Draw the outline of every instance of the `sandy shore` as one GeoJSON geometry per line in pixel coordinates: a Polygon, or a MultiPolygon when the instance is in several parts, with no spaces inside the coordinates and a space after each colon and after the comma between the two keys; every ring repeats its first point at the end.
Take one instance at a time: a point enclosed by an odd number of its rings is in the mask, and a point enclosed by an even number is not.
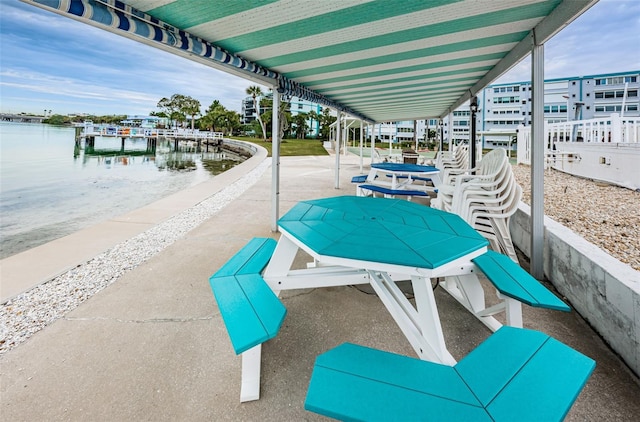
{"type": "MultiPolygon", "coordinates": [[[[573,176],[554,170],[546,170],[544,174],[544,206],[545,214],[561,224],[569,228],[588,241],[599,247],[617,259],[640,271],[640,193],[632,190],[573,176]]],[[[525,165],[514,165],[513,169],[517,180],[523,189],[523,202],[530,204],[530,167],[525,165]]]]}

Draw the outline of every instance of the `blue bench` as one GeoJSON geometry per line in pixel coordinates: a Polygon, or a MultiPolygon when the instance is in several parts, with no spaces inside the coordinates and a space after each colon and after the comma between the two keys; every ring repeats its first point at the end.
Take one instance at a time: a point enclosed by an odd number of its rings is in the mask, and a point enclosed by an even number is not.
{"type": "Polygon", "coordinates": [[[351,183],[365,183],[368,175],[356,175],[358,176],[353,176],[351,180],[351,183]]]}
{"type": "Polygon", "coordinates": [[[491,250],[478,257],[472,259],[473,263],[481,270],[492,283],[500,293],[504,295],[534,307],[538,307],[570,312],[570,307],[558,298],[538,281],[507,256],[491,250]]]}
{"type": "Polygon", "coordinates": [[[367,184],[363,184],[358,186],[358,190],[368,190],[372,192],[376,192],[384,194],[385,197],[394,197],[398,195],[407,196],[409,200],[413,196],[421,196],[423,197],[428,196],[427,192],[419,190],[392,189],[383,186],[367,184]]]}
{"type": "Polygon", "coordinates": [[[260,274],[269,261],[276,247],[276,240],[269,238],[254,238],[231,258],[215,273],[209,279],[219,310],[236,354],[243,354],[243,362],[241,401],[257,400],[259,396],[260,344],[276,336],[286,315],[286,309],[277,296],[266,283],[260,274]]]}
{"type": "Polygon", "coordinates": [[[541,332],[504,326],[453,367],[347,343],[341,345],[319,356],[316,360],[305,402],[305,409],[323,415],[342,420],[387,421],[443,420],[504,421],[533,420],[547,421],[563,419],[577,398],[595,367],[593,360],[541,332]]]}

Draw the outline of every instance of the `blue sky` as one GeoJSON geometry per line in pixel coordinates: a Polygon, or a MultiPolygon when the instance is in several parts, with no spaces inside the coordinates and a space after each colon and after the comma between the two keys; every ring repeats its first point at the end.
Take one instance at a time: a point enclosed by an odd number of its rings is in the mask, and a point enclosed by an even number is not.
{"type": "MultiPolygon", "coordinates": [[[[240,111],[241,100],[246,96],[245,89],[253,83],[162,51],[23,3],[18,0],[0,0],[0,111],[5,112],[22,112],[42,114],[45,109],[58,114],[80,113],[101,114],[147,114],[155,109],[159,99],[178,93],[191,96],[199,100],[205,110],[216,98],[228,109],[240,111]]],[[[628,71],[640,69],[640,0],[602,0],[545,44],[545,79],[628,71]]],[[[530,76],[530,61],[526,59],[495,82],[511,82],[528,80],[530,76]]]]}

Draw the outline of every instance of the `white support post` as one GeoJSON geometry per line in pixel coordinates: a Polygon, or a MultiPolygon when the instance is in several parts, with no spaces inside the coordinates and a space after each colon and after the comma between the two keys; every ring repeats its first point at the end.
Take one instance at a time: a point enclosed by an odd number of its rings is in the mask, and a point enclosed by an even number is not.
{"type": "Polygon", "coordinates": [[[371,123],[373,124],[368,125],[369,130],[368,131],[370,138],[370,165],[374,164],[375,146],[375,134],[374,132],[375,128],[375,124],[371,123]]]}
{"type": "Polygon", "coordinates": [[[532,124],[531,145],[532,149],[531,156],[531,236],[530,271],[531,275],[538,280],[542,280],[544,276],[544,263],[543,259],[544,241],[544,135],[544,45],[537,42],[534,30],[531,34],[533,39],[532,54],[532,124]]]}
{"type": "Polygon", "coordinates": [[[349,129],[347,123],[346,114],[345,116],[345,121],[343,127],[343,138],[342,136],[343,141],[342,142],[344,146],[343,149],[343,153],[346,157],[348,146],[349,148],[349,129]]]}
{"type": "Polygon", "coordinates": [[[362,119],[360,122],[360,135],[359,152],[360,158],[359,160],[360,174],[364,173],[363,172],[363,140],[364,136],[363,132],[364,126],[362,119]]]}
{"type": "Polygon", "coordinates": [[[336,130],[335,153],[335,182],[334,189],[340,189],[339,179],[340,157],[340,153],[341,137],[342,133],[341,128],[341,120],[342,114],[340,110],[337,110],[336,130]]]}
{"type": "Polygon", "coordinates": [[[448,117],[448,131],[447,135],[448,143],[448,150],[451,151],[453,150],[453,138],[452,140],[453,132],[453,128],[452,130],[453,124],[453,114],[449,112],[448,117]]]}
{"type": "Polygon", "coordinates": [[[272,196],[271,203],[272,207],[271,214],[271,228],[272,232],[278,232],[278,227],[277,223],[279,218],[279,185],[280,163],[280,152],[279,125],[278,112],[280,104],[280,94],[277,90],[278,86],[274,86],[273,89],[272,136],[272,196]]]}

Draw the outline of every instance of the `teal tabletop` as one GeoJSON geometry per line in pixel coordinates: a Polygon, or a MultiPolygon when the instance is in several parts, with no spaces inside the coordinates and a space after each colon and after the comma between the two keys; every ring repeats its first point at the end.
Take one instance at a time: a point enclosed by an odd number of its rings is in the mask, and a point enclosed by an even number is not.
{"type": "Polygon", "coordinates": [[[278,221],[280,227],[319,255],[421,268],[434,269],[486,246],[488,242],[459,216],[405,200],[354,196],[340,196],[299,202],[278,221]]]}

